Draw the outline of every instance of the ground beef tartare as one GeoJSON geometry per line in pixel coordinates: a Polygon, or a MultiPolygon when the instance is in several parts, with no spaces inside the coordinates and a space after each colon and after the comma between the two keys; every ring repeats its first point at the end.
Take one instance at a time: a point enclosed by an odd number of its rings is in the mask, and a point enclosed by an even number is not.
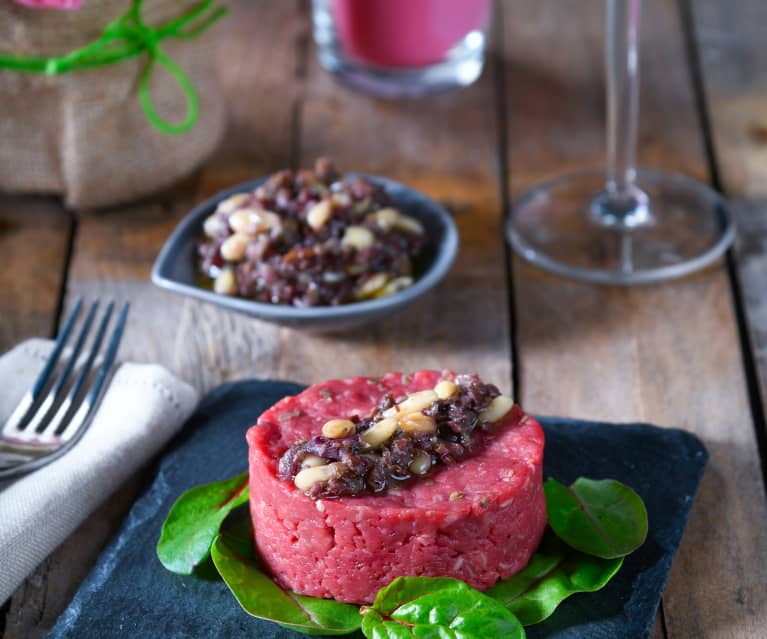
{"type": "Polygon", "coordinates": [[[299,593],[353,603],[371,603],[376,592],[397,576],[450,576],[483,590],[523,569],[537,546],[547,521],[542,483],[544,435],[538,423],[494,387],[474,377],[423,370],[411,375],[391,373],[381,378],[355,378],[324,382],[283,400],[264,413],[248,432],[251,510],[257,547],[264,562],[280,585],[299,593]]]}
{"type": "Polygon", "coordinates": [[[426,235],[420,222],[397,208],[381,186],[361,177],[342,177],[328,159],[319,159],[313,170],[281,171],[251,192],[234,194],[221,202],[203,224],[204,236],[198,244],[198,267],[217,293],[236,295],[268,303],[299,306],[336,305],[390,295],[411,285],[415,276],[413,262],[425,247],[426,235]]]}

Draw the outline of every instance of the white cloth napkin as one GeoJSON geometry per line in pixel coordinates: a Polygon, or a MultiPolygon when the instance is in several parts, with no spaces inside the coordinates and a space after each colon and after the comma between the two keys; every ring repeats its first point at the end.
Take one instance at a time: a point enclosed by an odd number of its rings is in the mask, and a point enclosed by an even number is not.
{"type": "MultiPolygon", "coordinates": [[[[40,469],[0,487],[0,604],[6,601],[28,574],[77,528],[80,523],[150,457],[162,447],[193,412],[198,399],[196,391],[160,366],[125,363],[116,372],[88,430],[73,448],[57,460],[40,469]]],[[[0,426],[4,423],[41,369],[52,347],[52,341],[34,339],[22,343],[0,358],[0,426]]]]}

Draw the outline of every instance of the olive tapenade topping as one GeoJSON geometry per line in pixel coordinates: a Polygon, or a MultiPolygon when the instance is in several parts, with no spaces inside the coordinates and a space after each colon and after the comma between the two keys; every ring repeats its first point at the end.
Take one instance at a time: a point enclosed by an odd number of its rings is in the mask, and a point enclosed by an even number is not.
{"type": "Polygon", "coordinates": [[[397,209],[381,186],[361,177],[342,177],[328,159],[319,159],[313,171],[280,171],[252,192],[235,194],[222,201],[203,225],[204,238],[198,243],[198,265],[203,275],[210,279],[216,293],[236,295],[268,303],[300,306],[334,305],[386,296],[409,286],[414,282],[413,261],[422,251],[426,243],[425,231],[420,222],[397,209]]]}
{"type": "Polygon", "coordinates": [[[477,375],[459,375],[452,379],[443,379],[432,389],[412,393],[396,400],[389,394],[385,395],[377,407],[365,418],[355,416],[330,420],[324,424],[321,435],[296,443],[285,452],[279,461],[278,476],[285,481],[292,481],[298,489],[314,499],[380,493],[392,486],[415,477],[427,475],[434,466],[454,464],[472,452],[475,430],[487,431],[513,408],[513,399],[504,395],[493,385],[482,382],[477,375]]]}

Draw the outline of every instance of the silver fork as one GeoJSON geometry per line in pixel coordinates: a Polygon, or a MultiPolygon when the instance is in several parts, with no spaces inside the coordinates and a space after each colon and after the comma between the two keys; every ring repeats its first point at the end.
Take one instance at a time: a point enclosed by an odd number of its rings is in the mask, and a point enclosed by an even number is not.
{"type": "Polygon", "coordinates": [[[83,307],[82,299],[78,299],[60,332],[50,356],[31,389],[27,391],[0,431],[0,479],[14,476],[29,472],[52,461],[71,447],[87,429],[115,360],[127,317],[129,305],[123,304],[101,360],[97,366],[97,359],[107,333],[108,326],[115,305],[111,301],[102,315],[89,350],[81,363],[81,356],[98,311],[99,301],[92,302],[70,352],[65,354],[65,347],[83,307]]]}

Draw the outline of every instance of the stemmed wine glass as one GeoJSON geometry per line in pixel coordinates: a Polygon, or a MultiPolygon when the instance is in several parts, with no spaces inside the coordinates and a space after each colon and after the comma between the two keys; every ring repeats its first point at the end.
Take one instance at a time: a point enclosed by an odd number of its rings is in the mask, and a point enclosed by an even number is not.
{"type": "Polygon", "coordinates": [[[734,240],[733,218],[723,198],[707,186],[686,176],[653,170],[636,170],[635,165],[638,108],[638,38],[641,0],[606,0],[607,171],[583,171],[555,178],[537,186],[523,195],[513,204],[506,228],[508,238],[515,251],[531,263],[561,275],[598,283],[626,285],[655,282],[685,275],[702,268],[719,258],[734,240]]]}

